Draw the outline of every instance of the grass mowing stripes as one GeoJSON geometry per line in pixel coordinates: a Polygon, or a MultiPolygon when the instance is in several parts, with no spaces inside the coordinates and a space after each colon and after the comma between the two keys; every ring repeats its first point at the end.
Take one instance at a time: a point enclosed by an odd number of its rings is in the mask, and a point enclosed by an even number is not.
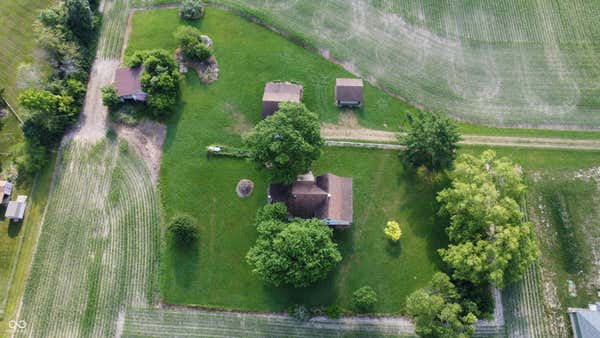
{"type": "Polygon", "coordinates": [[[145,164],[133,154],[119,151],[117,144],[101,140],[102,144],[91,147],[85,144],[71,143],[66,149],[59,176],[51,195],[47,213],[25,294],[20,318],[28,322],[27,329],[17,332],[17,336],[88,336],[101,337],[114,336],[118,314],[128,306],[150,306],[154,301],[153,293],[158,282],[148,280],[157,277],[157,266],[159,231],[158,201],[145,164]],[[110,187],[110,181],[115,170],[122,170],[122,180],[117,187],[110,187]],[[111,207],[108,197],[110,188],[120,190],[117,202],[111,207]]]}

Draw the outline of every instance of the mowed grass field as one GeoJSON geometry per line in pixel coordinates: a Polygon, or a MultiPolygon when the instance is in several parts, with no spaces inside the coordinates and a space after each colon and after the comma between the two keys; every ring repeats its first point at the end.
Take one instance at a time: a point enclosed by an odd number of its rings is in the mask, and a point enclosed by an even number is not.
{"type": "Polygon", "coordinates": [[[325,2],[248,0],[242,2],[234,0],[217,0],[218,4],[229,6],[285,31],[326,54],[346,62],[348,66],[410,102],[427,109],[447,111],[466,121],[500,126],[572,128],[600,128],[599,100],[600,56],[600,30],[596,27],[600,3],[594,0],[574,1],[499,1],[489,2],[420,0],[398,1],[381,0],[335,1],[325,2]]]}
{"type": "MultiPolygon", "coordinates": [[[[317,174],[329,172],[353,177],[355,225],[351,230],[336,232],[335,238],[345,259],[326,280],[310,288],[298,290],[265,286],[250,270],[244,257],[256,238],[253,220],[257,208],[266,203],[267,180],[252,164],[242,160],[206,158],[205,147],[212,143],[241,144],[240,133],[259,120],[260,100],[265,81],[290,79],[305,83],[305,102],[325,120],[334,121],[340,113],[333,103],[333,85],[335,77],[348,75],[342,69],[263,28],[246,21],[229,12],[209,8],[204,19],[198,23],[199,29],[213,38],[220,71],[220,80],[210,85],[202,84],[194,73],[188,73],[183,84],[182,102],[179,111],[169,120],[160,179],[162,196],[167,218],[178,212],[188,213],[197,218],[201,228],[200,239],[195,249],[183,251],[167,245],[162,259],[161,274],[162,297],[167,303],[190,304],[212,307],[267,311],[281,311],[298,302],[312,306],[336,304],[349,308],[351,292],[364,285],[371,285],[383,296],[375,311],[385,313],[402,313],[406,295],[429,282],[432,274],[440,268],[435,249],[445,245],[444,229],[435,219],[434,188],[416,183],[402,167],[395,152],[377,152],[355,149],[328,149],[314,168],[317,174]],[[389,219],[396,219],[402,224],[404,235],[401,246],[390,246],[384,237],[383,228],[389,219]],[[239,199],[233,190],[242,177],[256,182],[252,198],[239,199]]],[[[127,52],[150,48],[176,49],[171,35],[179,23],[175,10],[136,12],[127,52]]],[[[400,102],[368,86],[367,96],[371,101],[402,107],[400,102]]]]}

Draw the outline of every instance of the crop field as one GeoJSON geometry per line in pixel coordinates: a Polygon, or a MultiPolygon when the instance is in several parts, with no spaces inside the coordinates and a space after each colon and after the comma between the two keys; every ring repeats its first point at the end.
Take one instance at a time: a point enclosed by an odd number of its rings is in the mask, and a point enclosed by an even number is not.
{"type": "Polygon", "coordinates": [[[596,165],[577,170],[563,171],[539,171],[532,175],[529,202],[530,215],[536,224],[539,245],[542,253],[540,261],[541,278],[539,287],[543,294],[551,332],[555,335],[565,335],[570,330],[566,313],[567,307],[584,307],[597,300],[597,294],[600,290],[600,208],[598,207],[600,199],[600,168],[596,165]],[[575,290],[569,290],[568,281],[574,282],[575,290]]]}
{"type": "Polygon", "coordinates": [[[157,196],[144,163],[128,150],[123,150],[114,142],[103,141],[95,145],[72,143],[65,149],[60,168],[60,174],[51,193],[48,207],[24,297],[19,318],[27,322],[27,328],[17,332],[17,336],[91,336],[95,337],[114,336],[125,307],[144,307],[154,303],[158,282],[159,221],[157,196]]]}
{"type": "Polygon", "coordinates": [[[382,0],[335,0],[324,2],[261,0],[216,0],[215,2],[254,16],[289,33],[296,38],[345,63],[347,67],[412,103],[430,110],[443,110],[469,122],[493,125],[568,128],[600,128],[600,31],[596,22],[600,12],[600,2],[593,0],[571,1],[496,1],[490,2],[419,0],[402,1],[382,0]]]}
{"type": "Polygon", "coordinates": [[[211,312],[203,310],[169,309],[134,309],[126,312],[123,337],[170,337],[199,336],[222,337],[272,337],[276,336],[289,337],[414,337],[414,329],[409,322],[402,320],[398,322],[382,320],[376,324],[356,320],[340,321],[301,322],[292,318],[275,315],[260,315],[248,313],[211,312]]]}
{"type": "Polygon", "coordinates": [[[103,16],[103,20],[97,52],[98,57],[103,58],[116,58],[120,57],[126,31],[127,21],[129,13],[129,0],[104,0],[103,16]]]}

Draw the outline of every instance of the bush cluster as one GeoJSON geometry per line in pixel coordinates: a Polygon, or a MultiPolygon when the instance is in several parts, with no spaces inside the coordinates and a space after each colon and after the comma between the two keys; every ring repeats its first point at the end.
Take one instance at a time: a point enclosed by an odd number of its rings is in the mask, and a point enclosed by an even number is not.
{"type": "Polygon", "coordinates": [[[184,19],[191,20],[199,19],[204,13],[204,8],[200,0],[184,0],[181,5],[179,12],[180,17],[184,19]]]}
{"type": "Polygon", "coordinates": [[[190,216],[186,215],[180,215],[174,217],[168,224],[167,228],[175,242],[181,245],[188,245],[194,242],[198,239],[198,234],[199,230],[197,226],[196,220],[190,216]]]}
{"type": "Polygon", "coordinates": [[[180,76],[177,65],[174,58],[168,51],[161,49],[155,49],[147,51],[139,51],[128,57],[126,64],[130,67],[144,66],[144,70],[141,77],[142,90],[147,94],[146,102],[150,116],[154,118],[165,118],[174,112],[180,92],[179,84],[180,80],[180,76]]]}
{"type": "Polygon", "coordinates": [[[373,288],[369,286],[363,286],[354,292],[352,296],[352,302],[355,309],[359,312],[363,313],[372,311],[374,307],[378,300],[377,295],[373,288]]]}
{"type": "Polygon", "coordinates": [[[174,36],[183,55],[187,60],[194,61],[207,61],[212,55],[210,48],[204,44],[200,37],[202,33],[197,29],[190,26],[179,26],[174,35],[174,36]]]}
{"type": "Polygon", "coordinates": [[[56,145],[66,129],[76,121],[85,97],[87,80],[95,43],[95,33],[98,21],[92,9],[97,7],[97,1],[79,0],[64,0],[47,9],[41,11],[34,26],[39,46],[45,51],[53,70],[44,89],[27,89],[19,95],[19,104],[24,110],[22,128],[26,139],[24,145],[17,145],[13,150],[13,159],[21,172],[32,174],[41,169],[47,161],[48,149],[56,145]]]}

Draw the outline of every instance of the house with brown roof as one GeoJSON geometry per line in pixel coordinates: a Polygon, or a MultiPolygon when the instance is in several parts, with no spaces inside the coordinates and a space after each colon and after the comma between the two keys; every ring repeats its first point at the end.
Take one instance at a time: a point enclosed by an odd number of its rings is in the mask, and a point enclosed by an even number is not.
{"type": "Polygon", "coordinates": [[[335,94],[335,98],[337,107],[346,106],[361,106],[364,100],[363,95],[363,83],[362,79],[346,78],[336,78],[335,94]]]}
{"type": "Polygon", "coordinates": [[[282,102],[293,102],[298,103],[301,101],[303,94],[303,86],[301,85],[288,82],[268,82],[265,86],[262,102],[262,117],[263,119],[275,113],[279,108],[279,104],[282,102]]]}
{"type": "Polygon", "coordinates": [[[269,203],[283,202],[287,207],[290,217],[307,219],[316,218],[321,220],[330,226],[336,228],[342,228],[349,227],[353,221],[352,178],[342,177],[329,173],[316,177],[310,172],[304,175],[299,175],[296,181],[292,185],[278,184],[270,184],[268,194],[269,203]]]}
{"type": "Polygon", "coordinates": [[[129,100],[145,102],[147,95],[142,89],[141,82],[141,75],[143,71],[143,66],[130,68],[126,67],[116,69],[114,86],[121,101],[129,100]]]}

